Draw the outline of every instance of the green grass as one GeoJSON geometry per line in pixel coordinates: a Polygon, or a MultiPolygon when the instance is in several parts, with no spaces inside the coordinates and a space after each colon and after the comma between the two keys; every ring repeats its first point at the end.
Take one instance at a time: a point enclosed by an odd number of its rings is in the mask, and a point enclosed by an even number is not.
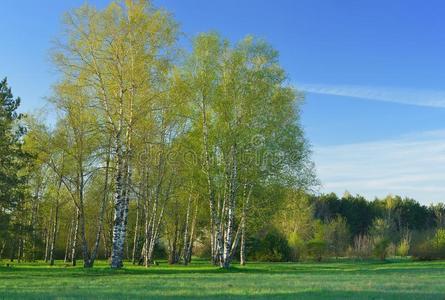
{"type": "Polygon", "coordinates": [[[0,269],[0,299],[76,299],[80,298],[97,299],[223,299],[231,298],[286,299],[445,299],[445,262],[412,262],[408,261],[370,262],[354,262],[350,261],[322,263],[251,263],[245,267],[234,266],[230,271],[221,270],[201,261],[196,262],[189,266],[170,266],[164,263],[148,268],[131,266],[128,262],[123,270],[111,270],[103,260],[97,264],[94,269],[86,270],[81,267],[67,267],[60,263],[52,267],[39,263],[31,263],[15,264],[11,267],[4,267],[6,261],[2,261],[0,269]]]}

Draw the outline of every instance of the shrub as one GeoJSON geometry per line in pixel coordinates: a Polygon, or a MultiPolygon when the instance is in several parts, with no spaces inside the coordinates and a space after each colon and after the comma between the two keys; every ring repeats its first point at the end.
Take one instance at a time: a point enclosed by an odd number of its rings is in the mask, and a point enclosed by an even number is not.
{"type": "Polygon", "coordinates": [[[440,248],[431,240],[427,240],[413,247],[412,254],[415,259],[422,260],[432,260],[441,259],[445,258],[445,247],[440,248]]]}
{"type": "Polygon", "coordinates": [[[392,242],[390,242],[387,248],[387,256],[397,256],[397,253],[398,245],[392,242]]]}
{"type": "Polygon", "coordinates": [[[153,259],[164,259],[168,257],[168,253],[167,249],[164,244],[160,243],[156,243],[154,250],[153,257],[153,259]]]}
{"type": "Polygon", "coordinates": [[[317,261],[321,261],[326,251],[327,245],[326,241],[318,239],[315,239],[308,241],[306,246],[307,248],[308,254],[312,257],[317,261]]]}
{"type": "Polygon", "coordinates": [[[305,248],[304,242],[297,233],[291,233],[288,239],[289,253],[290,257],[289,257],[291,261],[299,261],[303,255],[305,248]]]}
{"type": "Polygon", "coordinates": [[[433,240],[434,243],[437,248],[441,248],[445,247],[445,229],[441,228],[439,229],[437,229],[435,234],[433,240]]]}
{"type": "Polygon", "coordinates": [[[262,230],[262,231],[252,238],[251,245],[251,249],[249,249],[250,256],[253,260],[262,261],[268,261],[273,262],[286,261],[290,260],[290,250],[287,239],[282,235],[279,231],[272,227],[269,227],[262,230]]]}
{"type": "Polygon", "coordinates": [[[355,237],[354,240],[353,245],[350,250],[350,255],[357,258],[363,259],[371,257],[373,248],[373,246],[372,239],[367,235],[363,234],[355,237]]]}
{"type": "Polygon", "coordinates": [[[347,248],[350,240],[350,233],[346,219],[342,217],[338,216],[327,224],[325,225],[324,234],[324,239],[326,242],[329,253],[336,257],[342,256],[347,248]]]}
{"type": "Polygon", "coordinates": [[[419,260],[428,260],[445,259],[445,229],[437,229],[433,236],[419,243],[413,248],[412,253],[413,257],[419,260]]]}
{"type": "Polygon", "coordinates": [[[196,240],[194,243],[193,251],[193,255],[198,257],[201,258],[210,259],[212,255],[211,250],[211,243],[209,238],[207,238],[203,240],[196,240]]]}
{"type": "Polygon", "coordinates": [[[397,254],[402,257],[404,257],[408,256],[410,248],[410,240],[408,237],[404,237],[400,242],[397,248],[397,254]]]}
{"type": "Polygon", "coordinates": [[[374,246],[373,251],[375,256],[379,258],[381,260],[385,260],[388,253],[388,248],[390,244],[390,242],[389,240],[385,238],[379,237],[374,240],[374,246]]]}

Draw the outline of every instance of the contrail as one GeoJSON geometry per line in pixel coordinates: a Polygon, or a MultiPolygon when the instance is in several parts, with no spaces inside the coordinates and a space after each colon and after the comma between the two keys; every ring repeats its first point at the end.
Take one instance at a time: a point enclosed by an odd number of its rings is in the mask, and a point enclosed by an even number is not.
{"type": "Polygon", "coordinates": [[[348,85],[332,85],[318,84],[296,83],[295,86],[297,90],[312,93],[350,97],[373,100],[398,103],[412,105],[441,108],[445,108],[445,91],[434,90],[412,89],[403,88],[383,87],[360,86],[348,85]]]}

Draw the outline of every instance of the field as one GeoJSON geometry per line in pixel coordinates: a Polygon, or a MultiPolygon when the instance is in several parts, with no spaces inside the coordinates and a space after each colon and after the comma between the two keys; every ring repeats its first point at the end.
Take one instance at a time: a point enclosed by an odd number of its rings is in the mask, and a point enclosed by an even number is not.
{"type": "Polygon", "coordinates": [[[28,264],[15,264],[7,268],[3,260],[0,269],[0,299],[76,299],[80,298],[99,299],[141,299],[145,298],[168,299],[248,299],[252,298],[259,299],[445,299],[445,262],[412,262],[408,261],[368,262],[355,262],[351,261],[318,263],[252,263],[245,267],[234,266],[230,271],[220,270],[204,262],[199,261],[187,267],[181,266],[170,266],[165,263],[146,269],[142,267],[134,267],[129,264],[123,270],[111,270],[104,261],[98,263],[94,269],[86,270],[81,267],[68,267],[59,262],[56,266],[50,267],[42,263],[28,264]]]}

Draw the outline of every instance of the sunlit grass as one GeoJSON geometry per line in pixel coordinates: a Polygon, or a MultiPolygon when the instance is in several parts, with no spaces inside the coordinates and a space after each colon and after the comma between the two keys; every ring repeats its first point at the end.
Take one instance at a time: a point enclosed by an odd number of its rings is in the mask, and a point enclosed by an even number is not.
{"type": "Polygon", "coordinates": [[[135,299],[150,298],[173,299],[197,299],[257,298],[264,299],[276,298],[281,299],[418,299],[445,299],[445,262],[426,262],[392,261],[382,263],[377,261],[358,262],[348,261],[321,263],[251,263],[245,267],[235,266],[229,271],[221,270],[203,261],[196,262],[189,266],[171,266],[162,261],[160,265],[148,268],[133,266],[128,262],[123,270],[111,270],[105,261],[98,262],[94,268],[86,270],[81,267],[69,267],[58,261],[53,268],[42,263],[15,263],[10,267],[5,267],[6,261],[2,261],[0,269],[0,298],[9,299],[67,299],[82,298],[105,299],[135,299]]]}

